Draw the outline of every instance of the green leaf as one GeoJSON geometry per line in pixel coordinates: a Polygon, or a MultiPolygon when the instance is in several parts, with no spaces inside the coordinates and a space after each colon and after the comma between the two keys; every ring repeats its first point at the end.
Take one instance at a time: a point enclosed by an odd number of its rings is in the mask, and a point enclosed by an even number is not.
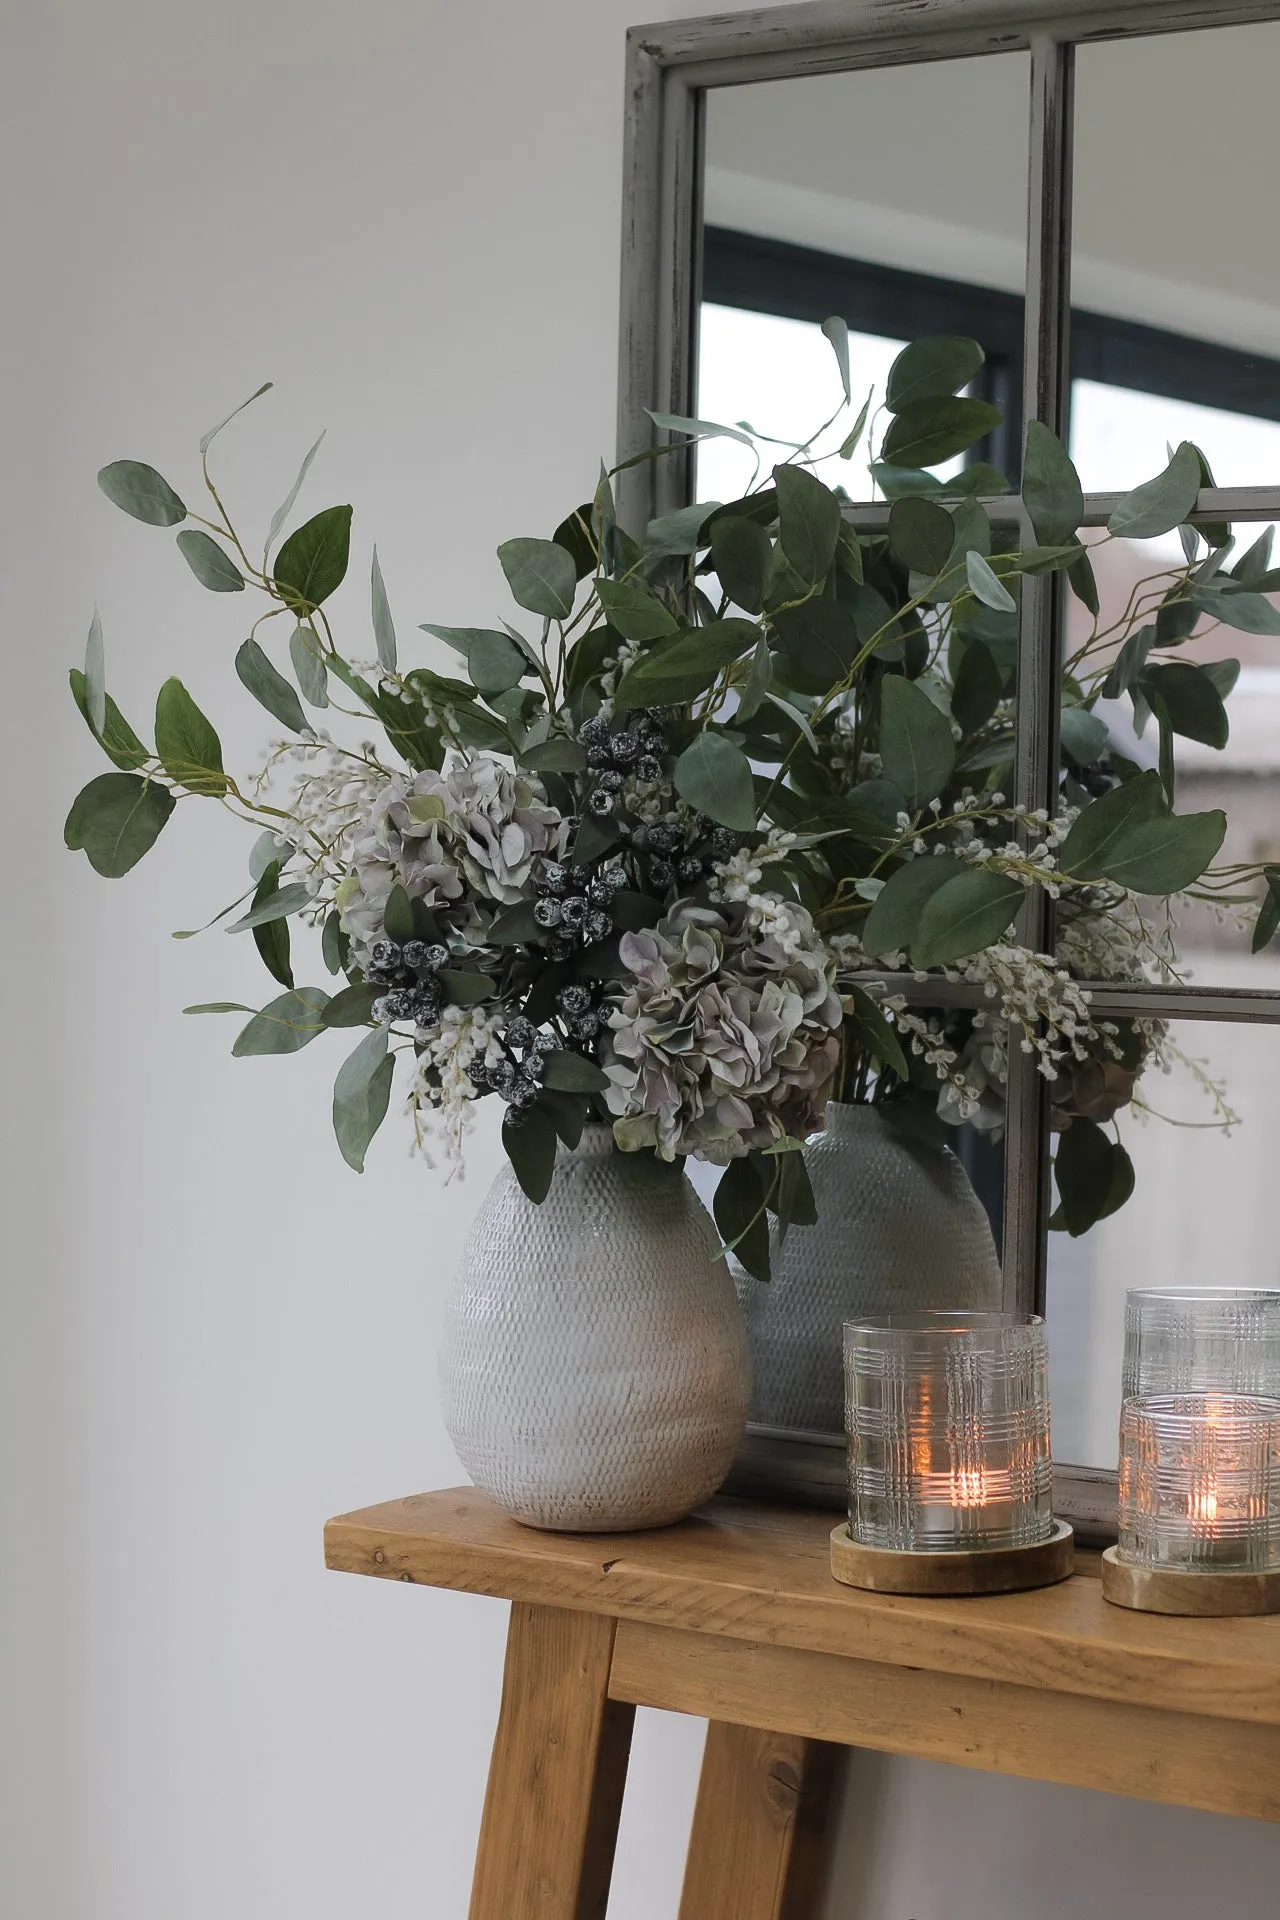
{"type": "Polygon", "coordinates": [[[766,638],[762,635],[753,650],[746,680],[740,689],[736,718],[740,723],[751,719],[758,711],[770,689],[773,671],[772,661],[766,638]]]}
{"type": "Polygon", "coordinates": [[[777,1142],[766,1153],[765,1158],[774,1160],[773,1179],[769,1189],[767,1203],[778,1222],[778,1247],[782,1246],[791,1225],[803,1227],[817,1223],[817,1208],[804,1156],[802,1142],[789,1140],[777,1142]]]}
{"type": "Polygon", "coordinates": [[[712,685],[723,670],[757,642],[758,629],[746,620],[728,619],[688,630],[638,660],[626,671],[615,692],[615,708],[620,709],[653,705],[677,705],[687,703],[712,685]]]}
{"type": "Polygon", "coordinates": [[[1087,549],[1083,549],[1068,570],[1067,578],[1073,592],[1095,619],[1099,615],[1100,603],[1092,561],[1087,549]]]}
{"type": "Polygon", "coordinates": [[[893,1027],[883,1010],[864,990],[855,986],[850,989],[846,1001],[846,1020],[861,1044],[880,1065],[888,1068],[905,1082],[910,1078],[909,1065],[893,1027]]]}
{"type": "Polygon", "coordinates": [[[166,527],[176,525],[186,518],[187,510],[180,498],[158,472],[147,464],[130,460],[119,460],[100,469],[97,478],[100,489],[114,505],[144,523],[166,527]]]}
{"type": "Polygon", "coordinates": [[[1147,667],[1137,683],[1154,707],[1153,693],[1163,700],[1173,732],[1218,749],[1226,747],[1229,733],[1229,721],[1222,695],[1206,670],[1188,662],[1177,661],[1167,664],[1147,667]]]}
{"type": "Polygon", "coordinates": [[[1194,508],[1201,482],[1200,454],[1191,443],[1183,441],[1162,473],[1124,496],[1108,521],[1109,531],[1116,536],[1131,539],[1149,538],[1172,531],[1194,508]]]}
{"type": "Polygon", "coordinates": [[[312,904],[312,898],[306,886],[300,883],[291,884],[282,889],[270,888],[263,891],[264,874],[250,911],[225,929],[229,935],[259,927],[291,916],[312,904]]]}
{"type": "Polygon", "coordinates": [[[244,591],[245,579],[239,568],[220,544],[207,533],[198,529],[185,529],[175,536],[180,552],[197,581],[209,590],[220,593],[244,591]]]}
{"type": "Polygon", "coordinates": [[[773,470],[779,505],[779,543],[787,560],[805,582],[814,583],[824,578],[831,566],[842,524],[840,505],[834,493],[805,469],[784,463],[773,470]]]}
{"type": "Polygon", "coordinates": [[[647,410],[655,426],[664,431],[685,434],[699,438],[727,437],[753,449],[755,444],[750,434],[736,427],[685,416],[647,410]]]}
{"type": "Polygon", "coordinates": [[[537,1103],[537,1109],[547,1115],[564,1145],[571,1150],[578,1146],[590,1111],[590,1101],[584,1097],[544,1089],[537,1103]]]}
{"type": "Polygon", "coordinates": [[[273,388],[273,382],[267,381],[244,401],[231,410],[231,412],[200,437],[199,450],[202,455],[206,453],[213,441],[227,425],[250,405],[273,388]]]}
{"type": "Polygon", "coordinates": [[[596,516],[594,505],[589,500],[565,518],[555,530],[553,541],[567,552],[573,560],[578,581],[595,573],[600,562],[594,530],[596,516]]]}
{"type": "Polygon", "coordinates": [[[1083,493],[1077,472],[1061,441],[1046,425],[1036,420],[1027,422],[1022,477],[1022,497],[1038,541],[1047,546],[1057,546],[1070,541],[1077,532],[1084,514],[1083,493]]]}
{"type": "Polygon", "coordinates": [[[304,732],[309,725],[296,693],[290,683],[278,672],[256,640],[249,638],[242,643],[235,657],[236,673],[244,686],[262,706],[286,727],[293,731],[304,732]]]}
{"type": "Polygon", "coordinates": [[[538,772],[576,772],[584,770],[586,765],[585,750],[576,742],[561,736],[555,736],[525,749],[519,756],[523,764],[538,772]]]}
{"type": "Polygon", "coordinates": [[[1280,634],[1280,610],[1260,593],[1219,590],[1213,586],[1198,589],[1193,598],[1195,606],[1201,611],[1235,629],[1251,633],[1269,635],[1280,634]]]}
{"type": "Polygon", "coordinates": [[[850,429],[838,450],[839,458],[847,460],[851,458],[862,438],[870,410],[872,395],[868,393],[850,429]]]}
{"type": "Polygon", "coordinates": [[[1150,625],[1128,635],[1103,683],[1101,691],[1103,699],[1117,699],[1129,692],[1139,679],[1156,639],[1156,629],[1150,625]]]}
{"type": "Polygon", "coordinates": [[[298,474],[286,498],[272,515],[265,544],[267,552],[273,544],[290,513],[325,435],[322,431],[302,461],[298,474]]]}
{"type": "Polygon", "coordinates": [[[1260,580],[1270,571],[1274,528],[1267,525],[1253,544],[1247,549],[1230,572],[1230,578],[1251,587],[1257,587],[1260,580]]]}
{"type": "Polygon", "coordinates": [[[252,1012],[253,1009],[241,1003],[222,1002],[200,1003],[182,1008],[183,1015],[192,1015],[217,1014],[233,1012],[252,1012]]]}
{"type": "Polygon", "coordinates": [[[1201,670],[1211,682],[1225,702],[1230,696],[1238,681],[1241,669],[1241,663],[1238,659],[1229,658],[1202,664],[1201,670]]]}
{"type": "Polygon", "coordinates": [[[954,768],[956,751],[948,717],[913,683],[897,675],[889,675],[881,684],[880,746],[883,776],[904,794],[909,811],[917,811],[942,792],[954,768]]]}
{"type": "Polygon", "coordinates": [[[361,981],[347,986],[331,998],[323,1009],[321,1017],[324,1025],[330,1028],[350,1028],[371,1024],[373,1004],[386,993],[386,988],[378,984],[361,981]]]}
{"type": "Polygon", "coordinates": [[[910,954],[915,967],[924,970],[949,965],[999,941],[1013,922],[1027,892],[1013,877],[974,867],[948,881],[946,885],[931,894],[923,908],[910,954]]]}
{"type": "Polygon", "coordinates": [[[504,633],[480,630],[472,634],[467,653],[467,670],[474,685],[481,694],[500,694],[515,687],[531,669],[520,648],[504,633]]]}
{"type": "Polygon", "coordinates": [[[1157,820],[1169,813],[1160,776],[1150,769],[1106,793],[1086,806],[1075,821],[1060,849],[1059,864],[1063,872],[1082,879],[1104,879],[1108,863],[1128,830],[1157,820]]]}
{"type": "Polygon", "coordinates": [[[105,696],[105,726],[101,734],[93,725],[88,713],[84,674],[74,667],[68,677],[75,702],[91,731],[110,760],[121,770],[131,771],[143,768],[152,756],[120,712],[110,695],[105,696]]]}
{"type": "Polygon", "coordinates": [[[891,413],[899,414],[908,406],[931,398],[955,395],[973,379],[986,357],[976,340],[953,336],[930,336],[912,342],[901,351],[891,366],[887,383],[886,404],[891,413]]]}
{"type": "Polygon", "coordinates": [[[703,528],[720,503],[700,501],[651,520],[646,529],[643,552],[650,561],[668,557],[682,558],[694,552],[704,543],[703,528]]]}
{"type": "Polygon", "coordinates": [[[1076,1238],[1123,1205],[1133,1190],[1133,1166],[1124,1148],[1110,1139],[1096,1123],[1077,1117],[1060,1137],[1054,1168],[1060,1202],[1061,1225],[1076,1238]]]}
{"type": "Polygon", "coordinates": [[[715,1190],[713,1208],[715,1222],[725,1246],[732,1249],[741,1265],[758,1280],[770,1280],[769,1247],[765,1181],[754,1158],[743,1156],[730,1161],[715,1190]]]}
{"type": "Polygon", "coordinates": [[[394,1057],[388,1053],[388,1036],[384,1029],[365,1036],[341,1067],[335,1080],[332,1109],[334,1133],[344,1160],[357,1173],[363,1173],[366,1151],[387,1113],[394,1071],[394,1057]]]}
{"type": "Polygon", "coordinates": [[[311,706],[322,709],[328,707],[327,671],[319,643],[313,630],[305,624],[296,627],[289,641],[290,657],[302,696],[311,706]]]}
{"type": "Polygon", "coordinates": [[[1163,785],[1159,773],[1148,770],[1084,808],[1060,849],[1060,865],[1065,875],[1086,880],[1111,879],[1138,892],[1157,895],[1178,891],[1195,881],[1217,854],[1225,835],[1226,817],[1220,810],[1176,817],[1167,810],[1163,785]]]}
{"type": "Polygon", "coordinates": [[[772,616],[771,624],[790,666],[789,681],[801,691],[823,693],[844,681],[859,650],[859,631],[850,608],[831,600],[816,597],[772,616]]]}
{"type": "Polygon", "coordinates": [[[486,975],[470,970],[455,968],[441,969],[437,977],[445,988],[452,1004],[463,1006],[477,1005],[495,996],[495,983],[486,975]]]}
{"type": "Polygon", "coordinates": [[[877,1111],[888,1126],[902,1138],[915,1147],[938,1151],[949,1147],[954,1136],[953,1131],[937,1112],[936,1101],[913,1089],[898,1092],[877,1106],[877,1111]]]}
{"type": "Polygon", "coordinates": [[[572,612],[577,586],[576,566],[570,555],[553,541],[520,537],[504,543],[496,550],[513,597],[518,605],[545,618],[564,620],[572,612]]]}
{"type": "Polygon", "coordinates": [[[733,603],[753,614],[761,613],[768,589],[773,548],[768,535],[756,522],[730,514],[715,518],[710,527],[711,558],[717,576],[725,592],[733,603]]]}
{"type": "Polygon", "coordinates": [[[568,1050],[561,1050],[545,1056],[545,1085],[552,1090],[574,1093],[592,1093],[602,1091],[609,1085],[608,1077],[599,1066],[581,1054],[568,1050]]]}
{"type": "Polygon", "coordinates": [[[532,901],[524,901],[497,915],[491,924],[487,938],[491,945],[519,945],[541,940],[544,931],[534,917],[532,901]]]}
{"type": "Polygon", "coordinates": [[[1251,951],[1256,954],[1270,944],[1280,926],[1280,867],[1268,866],[1262,869],[1267,885],[1252,936],[1251,951]]]}
{"type": "Polygon", "coordinates": [[[572,857],[575,862],[588,864],[597,859],[616,845],[620,837],[617,819],[598,819],[586,814],[580,820],[574,843],[572,857]]]}
{"type": "Polygon", "coordinates": [[[908,950],[913,946],[926,903],[938,891],[969,870],[951,855],[930,855],[917,858],[903,865],[892,874],[874,902],[861,935],[866,952],[874,955],[908,950]]]}
{"type": "Polygon", "coordinates": [[[325,1030],[322,1015],[330,997],[318,988],[300,988],[286,993],[269,1003],[242,1029],[233,1046],[233,1057],[295,1053],[325,1030]]]}
{"type": "Polygon", "coordinates": [[[966,738],[973,738],[993,716],[1003,696],[1003,677],[990,649],[979,639],[968,639],[955,675],[951,702],[952,712],[966,738]]]}
{"type": "Polygon", "coordinates": [[[844,319],[838,315],[832,315],[822,321],[821,330],[832,346],[840,373],[846,403],[851,403],[851,389],[848,326],[844,319]]]}
{"type": "Polygon", "coordinates": [[[94,735],[101,740],[106,724],[107,704],[103,634],[99,612],[95,606],[86,643],[84,670],[81,679],[84,698],[83,713],[94,735]]]}
{"type": "Polygon", "coordinates": [[[119,772],[99,776],[84,788],[73,803],[64,825],[64,841],[69,849],[83,849],[95,870],[105,877],[123,877],[154,844],[173,810],[174,802],[169,791],[133,773],[119,772]]]}
{"type": "Polygon", "coordinates": [[[192,793],[220,796],[227,791],[228,783],[223,767],[221,744],[216,732],[178,679],[171,677],[162,687],[157,699],[155,722],[157,753],[171,778],[192,793]]]}
{"type": "Polygon", "coordinates": [[[966,576],[971,591],[982,604],[998,612],[1016,612],[1016,602],[993,570],[988,560],[976,550],[970,550],[965,557],[966,576]]]}
{"type": "Polygon", "coordinates": [[[556,1128],[550,1116],[536,1106],[526,1111],[523,1124],[512,1126],[509,1115],[502,1124],[502,1142],[522,1191],[536,1205],[546,1198],[553,1178],[557,1147],[556,1128]]]}
{"type": "Polygon", "coordinates": [[[276,559],[274,570],[274,582],[289,605],[304,613],[322,604],[337,588],[345,577],[349,560],[352,509],[348,504],[325,510],[306,522],[285,541],[276,559]]]}
{"type": "MultiPolygon", "coordinates": [[[[283,916],[251,922],[255,946],[268,972],[284,987],[292,989],[294,985],[291,967],[289,932],[283,916]]],[[[279,859],[272,859],[263,870],[253,897],[251,914],[264,908],[273,900],[278,900],[279,859]]]]}
{"type": "Polygon", "coordinates": [[[663,916],[663,902],[651,896],[624,888],[612,895],[611,912],[617,932],[636,931],[655,926],[663,916]]]}
{"type": "Polygon", "coordinates": [[[902,564],[932,580],[946,569],[954,545],[956,529],[951,515],[937,503],[918,496],[906,496],[895,501],[890,508],[888,526],[890,547],[902,564]]]}
{"type": "Polygon", "coordinates": [[[912,401],[901,408],[889,427],[881,447],[881,460],[889,465],[915,469],[928,467],[961,453],[999,426],[1002,416],[999,408],[979,400],[941,396],[912,401]]]}
{"type": "Polygon", "coordinates": [[[1078,767],[1087,767],[1094,764],[1108,745],[1109,735],[1105,722],[1086,707],[1077,705],[1063,707],[1060,718],[1060,735],[1062,747],[1078,767]]]}
{"type": "Polygon", "coordinates": [[[677,632],[680,624],[658,598],[645,587],[630,581],[617,582],[600,577],[594,583],[595,592],[606,612],[611,626],[629,642],[642,643],[665,638],[677,632]]]}
{"type": "Polygon", "coordinates": [[[377,653],[380,664],[389,672],[395,671],[397,663],[397,643],[395,630],[377,551],[376,544],[373,549],[371,571],[371,615],[377,653]]]}
{"type": "Polygon", "coordinates": [[[738,831],[749,832],[755,828],[757,819],[751,766],[745,755],[721,734],[703,730],[678,758],[674,772],[674,783],[677,791],[686,802],[718,823],[738,831]]]}
{"type": "Polygon", "coordinates": [[[332,910],[326,918],[322,934],[322,958],[328,972],[335,975],[346,970],[350,956],[350,942],[341,925],[341,917],[337,910],[332,910]]]}
{"type": "Polygon", "coordinates": [[[412,903],[406,889],[402,883],[396,882],[390,890],[384,908],[384,930],[387,938],[401,945],[415,938],[417,933],[412,903]]]}

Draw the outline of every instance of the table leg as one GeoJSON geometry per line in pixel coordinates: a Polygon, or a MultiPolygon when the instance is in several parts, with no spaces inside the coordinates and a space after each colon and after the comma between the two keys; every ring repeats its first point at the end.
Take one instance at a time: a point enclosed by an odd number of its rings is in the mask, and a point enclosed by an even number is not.
{"type": "Polygon", "coordinates": [[[709,1724],[678,1920],[814,1920],[825,1874],[827,1817],[841,1748],[827,1743],[715,1721],[709,1724]]]}
{"type": "Polygon", "coordinates": [[[635,1708],[607,1699],[615,1626],[613,1618],[551,1607],[512,1604],[501,1707],[485,1802],[470,1907],[470,1920],[604,1920],[635,1708]]]}

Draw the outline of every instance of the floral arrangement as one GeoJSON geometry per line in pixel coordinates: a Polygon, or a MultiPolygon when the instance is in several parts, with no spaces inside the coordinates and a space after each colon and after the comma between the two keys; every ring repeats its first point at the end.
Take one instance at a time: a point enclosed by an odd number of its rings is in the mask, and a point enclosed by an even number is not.
{"type": "MultiPolygon", "coordinates": [[[[161,687],[148,746],[109,697],[98,616],[71,691],[114,770],[89,782],[70,809],[64,838],[108,878],[131,871],[186,796],[204,796],[256,828],[246,893],[216,917],[251,939],[280,992],[259,1010],[225,1002],[188,1011],[248,1013],[235,1054],[292,1053],[334,1028],[366,1030],[335,1079],[333,1118],[340,1151],[356,1171],[388,1109],[397,1070],[417,1145],[457,1163],[477,1100],[502,1102],[504,1144],[527,1195],[546,1195],[559,1140],[574,1144],[589,1119],[610,1123],[619,1149],[721,1164],[716,1221],[750,1271],[768,1274],[768,1215],[785,1227],[814,1217],[799,1147],[833,1091],[877,1101],[902,1126],[990,1120],[1013,1044],[1036,1050],[1063,1128],[1057,1161],[1062,1223],[1078,1232],[1125,1197],[1124,1150],[1101,1131],[1163,1042],[1154,1023],[1095,1020],[1076,979],[1167,976],[1177,961],[1146,908],[1185,889],[1256,912],[1257,870],[1215,870],[1225,817],[1173,812],[1172,734],[1223,740],[1230,668],[1163,662],[1205,615],[1240,625],[1274,616],[1264,551],[1226,573],[1227,529],[1187,535],[1187,568],[1158,578],[1066,670],[1061,805],[1053,818],[1021,816],[1003,797],[1012,755],[1013,642],[1021,580],[1057,568],[1097,614],[1079,484],[1063,447],[1040,425],[1029,427],[1022,488],[1038,544],[1022,549],[990,522],[979,498],[1007,484],[981,464],[946,482],[930,472],[989,433],[996,410],[962,394],[982,356],[972,341],[921,340],[894,363],[872,477],[891,503],[886,534],[857,533],[813,468],[830,433],[848,460],[867,434],[869,405],[853,421],[846,332],[831,321],[844,398],[833,420],[733,503],[702,503],[653,521],[637,539],[617,522],[610,474],[550,538],[514,538],[497,550],[520,622],[468,629],[425,624],[422,663],[404,667],[376,549],[371,558],[372,661],[339,649],[327,606],[349,571],[351,507],[322,510],[283,538],[313,450],[253,560],[208,472],[213,431],[200,444],[208,516],[195,514],[152,466],[117,460],[98,475],[104,494],[136,520],[169,529],[205,589],[260,595],[264,610],[234,658],[237,677],[283,731],[250,779],[228,773],[216,730],[177,679],[161,687]],[[993,1011],[931,1018],[877,989],[877,974],[902,967],[983,981],[993,1011]],[[1160,732],[1160,769],[1143,771],[1116,752],[1096,705],[1125,692],[1160,732]],[[1030,887],[1058,901],[1059,953],[1028,953],[1011,930],[1030,887]],[[290,927],[314,930],[334,991],[297,983],[290,927]]],[[[1206,469],[1185,444],[1162,475],[1121,502],[1110,536],[1145,537],[1185,523],[1206,469]]],[[[656,417],[671,447],[721,431],[761,447],[750,429],[656,417]]],[[[1270,893],[1257,920],[1259,944],[1280,922],[1270,893]]]]}

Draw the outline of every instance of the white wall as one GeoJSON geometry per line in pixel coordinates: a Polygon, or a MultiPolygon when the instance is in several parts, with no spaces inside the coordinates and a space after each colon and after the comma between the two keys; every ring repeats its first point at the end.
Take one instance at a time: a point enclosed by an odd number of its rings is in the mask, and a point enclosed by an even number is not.
{"type": "MultiPolygon", "coordinates": [[[[142,724],[159,679],[176,670],[220,722],[232,764],[247,765],[266,736],[230,673],[240,608],[196,589],[165,536],[114,515],[92,480],[103,460],[132,453],[189,487],[197,434],[266,376],[280,383],[226,442],[221,471],[259,524],[319,425],[330,430],[307,500],[356,500],[358,576],[375,530],[399,624],[484,617],[497,600],[496,539],[546,527],[579,493],[612,427],[623,3],[318,6],[314,0],[49,4],[7,18],[2,127],[7,181],[3,639],[7,651],[4,1212],[8,1261],[1,1384],[5,1674],[0,1904],[8,1920],[328,1920],[377,1907],[461,1920],[497,1695],[504,1610],[494,1603],[326,1575],[319,1556],[325,1514],[458,1476],[438,1415],[432,1356],[443,1286],[495,1154],[481,1138],[467,1184],[444,1189],[404,1155],[404,1133],[389,1125],[361,1182],[344,1172],[328,1135],[329,1054],[233,1064],[229,1026],[181,1018],[184,1003],[260,992],[255,960],[218,932],[186,945],[167,939],[238,892],[243,839],[213,811],[191,808],[131,879],[106,884],[59,845],[68,796],[99,767],[63,690],[96,597],[103,611],[113,689],[142,724]]],[[[1022,1920],[1040,1911],[1028,1862],[1057,1841],[1069,1806],[1079,1859],[1097,1863],[1127,1819],[1122,1804],[864,1761],[854,1807],[882,1807],[881,1838],[845,1828],[874,1874],[871,1907],[839,1891],[832,1920],[1022,1920]],[[1021,1851],[977,1907],[949,1894],[949,1830],[1017,1817],[1021,1851]]],[[[660,1920],[673,1909],[697,1754],[697,1728],[671,1719],[645,1725],[624,1836],[614,1920],[660,1920]]],[[[1236,1914],[1262,1916],[1280,1848],[1264,1830],[1151,1812],[1139,1829],[1165,1860],[1127,1900],[1127,1920],[1155,1920],[1186,1882],[1190,1855],[1239,1842],[1252,1865],[1228,1881],[1236,1914]]],[[[362,618],[358,584],[337,610],[362,618]]]]}

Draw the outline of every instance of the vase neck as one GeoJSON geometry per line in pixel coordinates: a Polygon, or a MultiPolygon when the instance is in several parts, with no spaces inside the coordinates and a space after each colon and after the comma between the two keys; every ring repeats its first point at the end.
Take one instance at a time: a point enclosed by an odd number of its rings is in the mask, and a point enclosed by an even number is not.
{"type": "Polygon", "coordinates": [[[827,1103],[825,1111],[825,1133],[834,1137],[865,1135],[879,1131],[885,1124],[881,1115],[873,1104],[840,1102],[832,1100],[827,1103]]]}
{"type": "Polygon", "coordinates": [[[606,1157],[616,1150],[611,1126],[603,1123],[589,1122],[584,1128],[578,1145],[570,1150],[561,1145],[559,1156],[561,1163],[606,1157]]]}

